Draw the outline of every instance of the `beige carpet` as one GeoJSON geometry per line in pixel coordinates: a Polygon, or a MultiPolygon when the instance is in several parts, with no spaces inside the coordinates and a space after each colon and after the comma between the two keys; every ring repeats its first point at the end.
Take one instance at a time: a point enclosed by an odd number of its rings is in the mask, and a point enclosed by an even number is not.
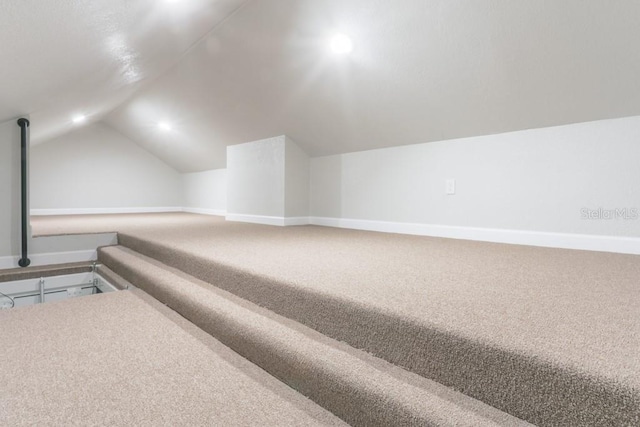
{"type": "Polygon", "coordinates": [[[496,409],[439,384],[403,370],[368,354],[331,339],[313,330],[167,266],[120,246],[101,248],[99,257],[144,290],[238,353],[348,422],[355,426],[524,426],[528,424],[496,409]]]}
{"type": "Polygon", "coordinates": [[[640,412],[640,257],[625,255],[496,244],[344,230],[310,226],[282,228],[226,222],[218,218],[186,214],[33,218],[35,234],[54,234],[119,231],[119,243],[311,327],[327,335],[363,349],[515,415],[541,425],[640,425],[640,412]]]}
{"type": "Polygon", "coordinates": [[[83,425],[154,426],[298,426],[345,425],[342,421],[275,379],[140,291],[122,291],[114,293],[91,296],[0,312],[0,361],[0,425],[12,426],[25,425],[52,426],[83,425]]]}

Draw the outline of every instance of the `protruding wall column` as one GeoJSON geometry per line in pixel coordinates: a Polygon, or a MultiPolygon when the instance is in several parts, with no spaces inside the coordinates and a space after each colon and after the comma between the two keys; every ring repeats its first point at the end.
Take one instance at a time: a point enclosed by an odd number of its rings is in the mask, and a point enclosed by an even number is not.
{"type": "Polygon", "coordinates": [[[293,141],[284,135],[277,137],[227,147],[227,220],[259,223],[273,225],[296,225],[308,223],[309,191],[309,156],[293,141]]]}

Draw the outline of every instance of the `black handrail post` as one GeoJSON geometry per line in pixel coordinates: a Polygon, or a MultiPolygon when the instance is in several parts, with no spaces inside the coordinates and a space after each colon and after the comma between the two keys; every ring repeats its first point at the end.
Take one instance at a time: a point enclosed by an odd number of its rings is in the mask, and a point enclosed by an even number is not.
{"type": "Polygon", "coordinates": [[[20,267],[26,267],[30,265],[30,261],[28,257],[28,234],[27,189],[27,179],[28,175],[27,166],[27,150],[28,146],[27,135],[27,129],[31,123],[25,118],[21,118],[16,122],[21,129],[21,210],[22,243],[21,252],[21,258],[18,263],[20,267]]]}

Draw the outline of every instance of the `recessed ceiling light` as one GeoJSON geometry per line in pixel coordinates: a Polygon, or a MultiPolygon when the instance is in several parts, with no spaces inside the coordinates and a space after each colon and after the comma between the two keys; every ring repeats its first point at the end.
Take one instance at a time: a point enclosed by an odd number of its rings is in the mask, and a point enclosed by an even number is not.
{"type": "Polygon", "coordinates": [[[78,124],[82,123],[86,121],[86,116],[82,115],[76,115],[78,116],[74,116],[72,120],[74,124],[78,124]]]}
{"type": "Polygon", "coordinates": [[[166,122],[161,122],[157,124],[160,130],[167,132],[167,131],[171,131],[172,128],[170,124],[166,122]]]}
{"type": "Polygon", "coordinates": [[[350,53],[353,49],[353,44],[351,39],[347,36],[343,34],[337,34],[332,37],[330,43],[330,47],[333,53],[340,54],[345,54],[350,53]]]}

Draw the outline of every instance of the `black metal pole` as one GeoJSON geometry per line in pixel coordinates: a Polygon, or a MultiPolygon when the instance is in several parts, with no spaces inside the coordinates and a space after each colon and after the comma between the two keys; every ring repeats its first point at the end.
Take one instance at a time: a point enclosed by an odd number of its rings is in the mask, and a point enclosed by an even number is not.
{"type": "Polygon", "coordinates": [[[22,210],[21,215],[22,239],[21,258],[18,263],[20,267],[26,267],[30,265],[30,261],[28,257],[28,234],[27,189],[27,178],[28,174],[27,167],[27,129],[31,123],[26,118],[21,118],[16,122],[21,129],[21,208],[22,210]]]}

